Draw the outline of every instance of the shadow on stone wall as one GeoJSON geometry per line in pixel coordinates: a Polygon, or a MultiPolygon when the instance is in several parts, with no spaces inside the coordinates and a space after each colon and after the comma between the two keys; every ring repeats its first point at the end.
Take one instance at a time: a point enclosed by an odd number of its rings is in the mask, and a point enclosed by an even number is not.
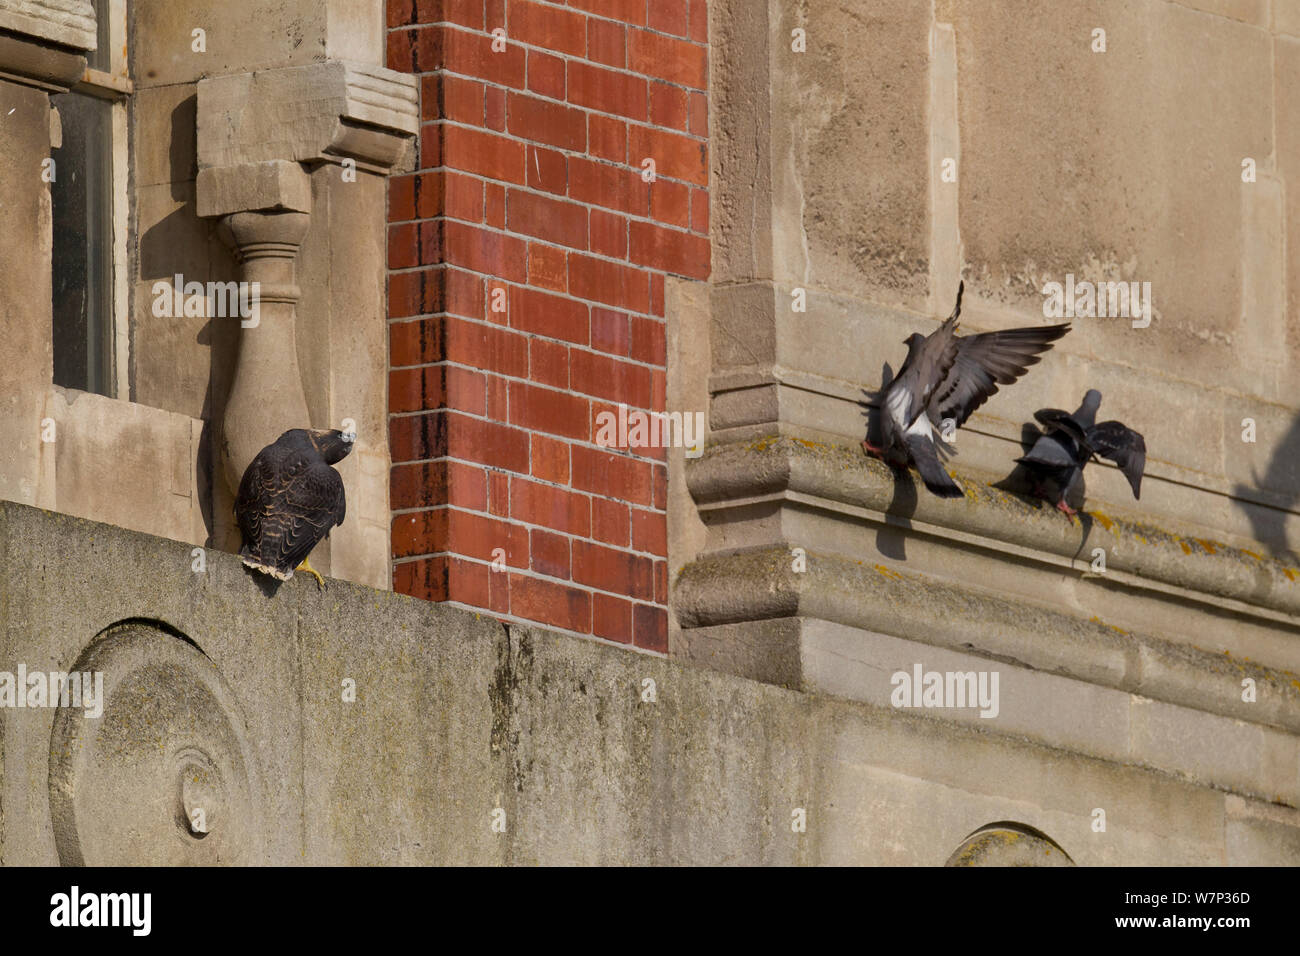
{"type": "Polygon", "coordinates": [[[1292,512],[1300,501],[1300,416],[1297,416],[1273,450],[1265,474],[1261,476],[1252,470],[1252,485],[1237,484],[1233,490],[1234,504],[1244,512],[1251,524],[1255,539],[1266,547],[1273,556],[1300,561],[1300,556],[1292,546],[1288,535],[1287,524],[1292,512]],[[1260,499],[1260,488],[1287,489],[1284,493],[1270,492],[1271,504],[1263,504],[1260,499]]]}

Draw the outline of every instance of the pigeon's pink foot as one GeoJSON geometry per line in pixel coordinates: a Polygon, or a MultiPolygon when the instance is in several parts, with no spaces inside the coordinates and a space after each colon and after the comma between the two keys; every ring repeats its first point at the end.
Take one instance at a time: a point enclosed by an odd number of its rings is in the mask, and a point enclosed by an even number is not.
{"type": "Polygon", "coordinates": [[[884,455],[884,448],[875,446],[868,441],[864,439],[861,444],[865,451],[869,454],[883,459],[884,455]]]}
{"type": "Polygon", "coordinates": [[[1075,523],[1075,517],[1078,513],[1077,510],[1072,508],[1065,500],[1062,500],[1057,503],[1056,508],[1066,514],[1072,524],[1075,523]]]}

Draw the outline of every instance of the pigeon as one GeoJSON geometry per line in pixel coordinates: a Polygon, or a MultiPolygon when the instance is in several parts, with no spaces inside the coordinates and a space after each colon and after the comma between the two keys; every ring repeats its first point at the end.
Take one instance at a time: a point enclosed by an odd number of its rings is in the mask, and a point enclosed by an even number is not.
{"type": "Polygon", "coordinates": [[[948,454],[950,450],[936,445],[935,430],[940,430],[942,443],[951,442],[953,433],[1002,385],[1012,384],[1040,359],[1040,354],[1071,329],[1069,324],[1011,329],[961,337],[956,334],[965,282],[958,287],[955,307],[946,321],[928,337],[915,332],[905,340],[909,352],[896,377],[879,393],[883,446],[879,449],[864,440],[863,447],[897,467],[914,464],[927,488],[939,497],[961,497],[964,493],[943,467],[939,451],[948,454]]]}
{"type": "Polygon", "coordinates": [[[308,555],[333,527],[343,523],[346,509],[345,492],[342,478],[332,465],[346,457],[352,449],[352,434],[336,430],[291,429],[260,451],[244,472],[235,502],[235,512],[244,542],[239,553],[244,565],[282,581],[291,579],[295,570],[303,570],[315,577],[319,587],[324,588],[323,578],[308,564],[308,555]]]}
{"type": "Polygon", "coordinates": [[[1141,434],[1117,421],[1095,422],[1102,395],[1097,389],[1089,389],[1078,410],[1071,414],[1059,409],[1040,409],[1034,417],[1047,430],[1038,437],[1029,453],[1017,460],[1028,468],[1034,480],[1035,492],[1071,517],[1077,512],[1067,503],[1067,498],[1081,478],[1084,467],[1094,455],[1114,462],[1125,475],[1136,499],[1140,500],[1140,487],[1145,465],[1145,441],[1141,434]]]}

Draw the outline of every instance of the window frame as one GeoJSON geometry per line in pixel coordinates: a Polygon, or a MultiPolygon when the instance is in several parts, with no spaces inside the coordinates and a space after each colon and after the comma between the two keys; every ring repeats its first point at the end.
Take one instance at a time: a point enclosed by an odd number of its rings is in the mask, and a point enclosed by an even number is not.
{"type": "Polygon", "coordinates": [[[128,0],[94,0],[97,23],[97,45],[104,48],[87,54],[88,64],[81,78],[68,92],[110,102],[111,192],[110,196],[112,236],[109,258],[111,265],[111,314],[108,318],[108,340],[111,344],[109,381],[103,393],[110,398],[129,401],[133,391],[130,370],[130,254],[128,239],[131,219],[130,182],[130,102],[135,88],[129,72],[128,35],[128,0]],[[89,66],[90,61],[109,69],[89,66]]]}

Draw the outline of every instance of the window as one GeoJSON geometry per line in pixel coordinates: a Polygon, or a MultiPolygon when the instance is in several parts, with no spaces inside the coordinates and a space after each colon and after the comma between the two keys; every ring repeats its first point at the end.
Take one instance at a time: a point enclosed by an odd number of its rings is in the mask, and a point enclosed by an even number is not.
{"type": "Polygon", "coordinates": [[[53,219],[52,288],[54,382],[59,385],[125,399],[125,381],[119,381],[119,371],[126,368],[127,327],[126,246],[127,98],[132,89],[126,63],[126,0],[95,0],[99,36],[82,81],[67,93],[51,95],[51,105],[58,111],[61,140],[50,152],[54,163],[49,172],[53,219]]]}

